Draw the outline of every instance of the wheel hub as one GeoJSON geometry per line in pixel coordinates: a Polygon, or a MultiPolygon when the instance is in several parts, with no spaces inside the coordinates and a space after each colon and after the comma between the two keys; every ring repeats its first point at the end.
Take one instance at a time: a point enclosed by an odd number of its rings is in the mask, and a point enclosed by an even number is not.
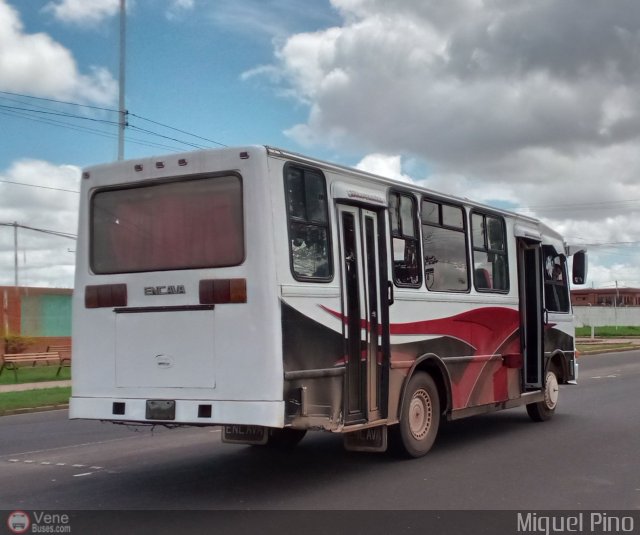
{"type": "Polygon", "coordinates": [[[433,414],[433,410],[429,394],[424,390],[420,389],[415,392],[410,404],[409,411],[409,426],[411,433],[415,439],[420,440],[426,436],[431,426],[433,414]]]}
{"type": "Polygon", "coordinates": [[[559,391],[559,387],[556,375],[552,372],[548,372],[546,377],[545,390],[544,397],[545,395],[545,403],[548,408],[552,410],[556,407],[558,400],[559,391]]]}

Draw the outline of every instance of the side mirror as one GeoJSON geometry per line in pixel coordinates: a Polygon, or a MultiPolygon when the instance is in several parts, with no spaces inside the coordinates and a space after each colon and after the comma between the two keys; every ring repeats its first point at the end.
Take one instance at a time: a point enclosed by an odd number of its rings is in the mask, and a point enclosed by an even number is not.
{"type": "Polygon", "coordinates": [[[585,284],[587,275],[587,255],[586,251],[583,250],[575,252],[573,256],[572,271],[572,278],[573,284],[580,285],[585,284]]]}

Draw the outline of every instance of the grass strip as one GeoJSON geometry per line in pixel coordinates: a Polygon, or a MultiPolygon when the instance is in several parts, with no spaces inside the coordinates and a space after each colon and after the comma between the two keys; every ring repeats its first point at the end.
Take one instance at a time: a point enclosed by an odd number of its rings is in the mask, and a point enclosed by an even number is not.
{"type": "MultiPolygon", "coordinates": [[[[614,326],[596,326],[594,330],[594,335],[597,337],[617,337],[640,336],[640,326],[618,326],[617,328],[614,326]]],[[[576,328],[576,335],[582,337],[587,337],[591,336],[591,326],[585,326],[576,328]]]]}
{"type": "Polygon", "coordinates": [[[58,376],[56,376],[57,366],[37,366],[39,367],[24,366],[17,369],[17,383],[12,370],[3,370],[0,376],[0,385],[6,385],[52,381],[61,380],[69,380],[71,377],[71,367],[63,367],[58,376]]]}
{"type": "Polygon", "coordinates": [[[12,410],[30,408],[35,408],[44,406],[68,404],[71,393],[71,387],[57,387],[55,388],[42,389],[17,392],[12,392],[0,393],[0,413],[12,410]]]}

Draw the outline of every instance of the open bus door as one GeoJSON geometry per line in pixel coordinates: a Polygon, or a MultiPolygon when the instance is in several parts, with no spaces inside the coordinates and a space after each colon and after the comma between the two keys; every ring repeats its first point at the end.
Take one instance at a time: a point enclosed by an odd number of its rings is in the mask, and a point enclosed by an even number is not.
{"type": "Polygon", "coordinates": [[[337,208],[340,233],[340,247],[342,274],[343,312],[345,317],[346,361],[345,400],[345,425],[365,424],[386,418],[387,407],[389,348],[388,306],[385,227],[383,212],[355,206],[339,204],[337,208]]]}
{"type": "Polygon", "coordinates": [[[524,360],[523,383],[525,389],[537,389],[542,388],[544,370],[543,365],[544,354],[543,331],[543,310],[542,265],[541,242],[534,239],[518,238],[518,270],[520,294],[521,343],[524,360]]]}

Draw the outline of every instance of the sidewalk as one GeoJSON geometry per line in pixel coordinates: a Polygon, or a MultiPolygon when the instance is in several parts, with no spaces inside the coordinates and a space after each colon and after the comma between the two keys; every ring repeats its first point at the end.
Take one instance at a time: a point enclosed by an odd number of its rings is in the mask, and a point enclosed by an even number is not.
{"type": "Polygon", "coordinates": [[[9,392],[13,392],[52,388],[61,387],[66,387],[71,386],[71,380],[64,380],[60,381],[52,381],[32,383],[13,384],[5,385],[0,385],[0,393],[9,392]]]}
{"type": "Polygon", "coordinates": [[[576,343],[579,344],[631,344],[640,346],[640,338],[636,337],[621,338],[615,337],[596,337],[592,339],[589,337],[576,337],[576,343]]]}

